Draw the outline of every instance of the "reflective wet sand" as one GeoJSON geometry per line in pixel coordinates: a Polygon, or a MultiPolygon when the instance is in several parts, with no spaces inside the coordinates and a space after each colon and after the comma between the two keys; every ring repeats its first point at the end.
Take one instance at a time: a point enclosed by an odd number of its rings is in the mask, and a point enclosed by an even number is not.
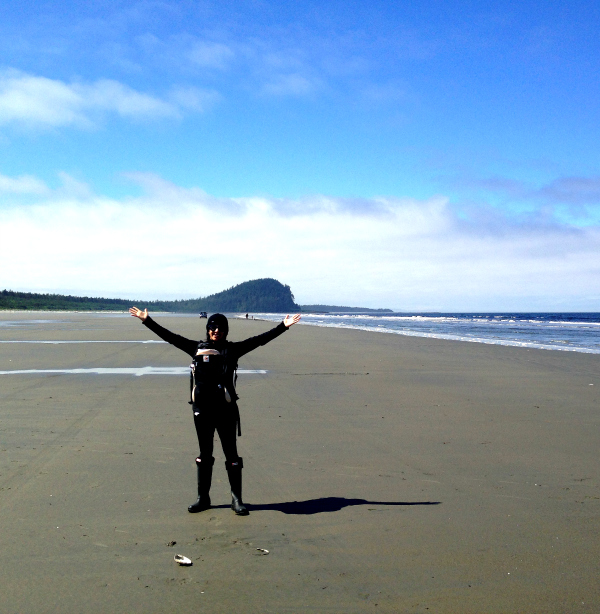
{"type": "MultiPolygon", "coordinates": [[[[215,509],[192,516],[186,506],[195,499],[195,457],[197,450],[185,376],[162,375],[44,374],[0,375],[0,587],[2,611],[11,612],[508,612],[597,612],[599,605],[599,415],[600,357],[595,356],[299,326],[243,359],[240,367],[269,372],[241,375],[238,382],[243,434],[238,445],[244,460],[244,494],[252,514],[244,519],[231,513],[222,454],[217,448],[212,494],[215,509]],[[191,558],[193,567],[180,567],[172,560],[176,553],[191,558]]],[[[15,344],[0,344],[0,371],[45,369],[176,368],[190,363],[184,354],[164,344],[15,344]]],[[[153,336],[134,318],[73,314],[0,314],[0,340],[150,340],[153,336]]],[[[196,337],[203,324],[196,318],[158,316],[157,321],[186,336],[196,337]]],[[[231,323],[232,340],[268,330],[270,323],[243,320],[231,323]]]]}

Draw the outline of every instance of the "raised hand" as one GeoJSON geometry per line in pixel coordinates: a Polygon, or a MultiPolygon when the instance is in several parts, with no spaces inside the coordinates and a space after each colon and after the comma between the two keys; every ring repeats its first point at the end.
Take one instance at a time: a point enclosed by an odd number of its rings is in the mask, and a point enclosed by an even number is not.
{"type": "Polygon", "coordinates": [[[129,313],[134,317],[136,317],[142,320],[143,322],[148,316],[148,312],[147,308],[143,311],[134,306],[129,309],[129,313]]]}
{"type": "Polygon", "coordinates": [[[286,317],[283,321],[284,325],[288,328],[299,321],[301,318],[301,314],[296,314],[292,316],[288,315],[286,317]]]}

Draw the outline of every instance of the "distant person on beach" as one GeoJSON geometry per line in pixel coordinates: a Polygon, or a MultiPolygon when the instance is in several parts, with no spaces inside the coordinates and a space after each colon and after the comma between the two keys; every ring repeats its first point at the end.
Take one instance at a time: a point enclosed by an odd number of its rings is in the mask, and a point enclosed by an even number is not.
{"type": "Polygon", "coordinates": [[[242,500],[242,477],[243,459],[237,455],[236,432],[241,436],[240,419],[235,388],[236,371],[239,358],[251,351],[273,340],[300,320],[300,314],[288,316],[276,327],[260,335],[238,342],[227,341],[229,329],[227,317],[219,313],[211,315],[206,324],[206,339],[200,341],[190,340],[172,332],[161,326],[150,317],[147,308],[143,311],[134,306],[129,309],[131,315],[138,318],[152,331],[164,340],[193,357],[192,367],[191,400],[200,453],[196,459],[198,490],[198,500],[187,508],[190,513],[198,513],[211,507],[210,492],[214,460],[213,455],[214,433],[218,433],[226,460],[225,464],[231,489],[233,511],[239,515],[248,515],[248,511],[242,500]]]}

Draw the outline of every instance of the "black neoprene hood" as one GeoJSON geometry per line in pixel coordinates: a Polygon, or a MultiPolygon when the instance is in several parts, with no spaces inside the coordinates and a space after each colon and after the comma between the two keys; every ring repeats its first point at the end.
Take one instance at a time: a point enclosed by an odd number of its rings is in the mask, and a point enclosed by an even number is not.
{"type": "Polygon", "coordinates": [[[228,320],[226,316],[219,313],[217,313],[212,315],[208,318],[206,326],[207,334],[208,335],[209,328],[213,325],[217,325],[219,329],[224,335],[226,337],[229,331],[228,320]]]}

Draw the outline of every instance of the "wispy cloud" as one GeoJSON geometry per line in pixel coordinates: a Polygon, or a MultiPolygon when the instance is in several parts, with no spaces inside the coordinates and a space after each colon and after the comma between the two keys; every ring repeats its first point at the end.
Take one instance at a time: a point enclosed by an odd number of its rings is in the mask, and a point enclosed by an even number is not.
{"type": "Polygon", "coordinates": [[[14,124],[32,127],[61,127],[65,126],[92,127],[104,114],[114,114],[131,120],[144,120],[170,117],[175,118],[181,117],[183,110],[202,111],[206,104],[215,100],[215,93],[194,88],[174,89],[164,99],[137,91],[128,86],[113,80],[103,79],[90,83],[77,82],[69,83],[10,69],[0,72],[0,125],[14,124]]]}
{"type": "Polygon", "coordinates": [[[445,196],[427,199],[369,199],[358,201],[327,197],[288,201],[254,197],[217,199],[196,188],[186,189],[149,174],[132,174],[128,177],[143,187],[142,196],[118,200],[96,195],[78,196],[81,185],[42,195],[34,205],[0,209],[0,260],[4,284],[15,289],[66,290],[99,295],[142,297],[206,295],[250,278],[273,276],[291,285],[300,303],[322,302],[384,306],[409,309],[435,308],[440,309],[588,309],[597,304],[600,281],[600,226],[578,228],[557,222],[553,225],[522,225],[517,221],[505,220],[505,232],[493,234],[478,231],[481,222],[475,217],[462,220],[445,196]]]}
{"type": "Polygon", "coordinates": [[[169,102],[175,106],[181,112],[189,111],[196,112],[205,112],[221,100],[222,97],[220,93],[213,89],[204,89],[191,86],[177,86],[172,88],[168,95],[169,102]]]}
{"type": "Polygon", "coordinates": [[[588,205],[600,204],[600,177],[563,177],[555,180],[534,192],[533,195],[544,199],[550,202],[561,204],[588,205]]]}
{"type": "Polygon", "coordinates": [[[0,194],[33,195],[43,195],[51,193],[48,187],[43,181],[29,175],[24,175],[17,177],[11,177],[3,175],[0,175],[0,194]]]}
{"type": "Polygon", "coordinates": [[[264,94],[278,96],[303,96],[311,93],[318,89],[318,85],[316,80],[312,80],[300,74],[289,74],[281,75],[275,76],[269,80],[262,86],[261,91],[264,94]]]}
{"type": "Polygon", "coordinates": [[[201,67],[205,67],[222,69],[226,68],[234,57],[234,52],[229,46],[219,42],[209,41],[204,41],[200,40],[193,43],[189,52],[189,58],[191,62],[201,67]]]}
{"type": "Polygon", "coordinates": [[[540,185],[535,185],[530,182],[499,176],[484,178],[467,177],[463,176],[448,182],[453,188],[458,188],[465,194],[476,194],[475,203],[467,204],[464,209],[487,210],[479,203],[500,199],[504,214],[499,208],[487,207],[489,214],[493,211],[495,216],[514,216],[516,211],[523,220],[552,223],[569,218],[572,223],[598,223],[600,219],[600,177],[571,176],[559,177],[540,185]]]}
{"type": "Polygon", "coordinates": [[[329,40],[313,35],[300,35],[296,32],[262,31],[253,35],[228,32],[221,32],[221,39],[183,34],[161,38],[153,34],[145,34],[136,38],[137,46],[145,57],[144,62],[159,65],[162,71],[168,69],[179,78],[219,83],[230,93],[238,89],[265,97],[304,97],[327,90],[335,81],[340,82],[366,71],[365,61],[353,51],[341,48],[345,44],[339,40],[329,40]]]}
{"type": "Polygon", "coordinates": [[[600,177],[570,176],[556,178],[545,184],[536,186],[527,182],[500,176],[494,176],[486,178],[459,177],[452,180],[451,185],[467,189],[474,189],[500,193],[507,196],[534,199],[541,199],[551,202],[561,204],[571,203],[576,204],[600,204],[600,177]]]}
{"type": "Polygon", "coordinates": [[[239,57],[238,45],[234,42],[230,43],[225,40],[221,40],[180,32],[162,37],[147,32],[135,37],[126,50],[132,57],[136,57],[145,66],[153,66],[162,71],[166,70],[171,73],[171,77],[194,74],[199,75],[213,75],[226,70],[234,66],[239,57]]]}

